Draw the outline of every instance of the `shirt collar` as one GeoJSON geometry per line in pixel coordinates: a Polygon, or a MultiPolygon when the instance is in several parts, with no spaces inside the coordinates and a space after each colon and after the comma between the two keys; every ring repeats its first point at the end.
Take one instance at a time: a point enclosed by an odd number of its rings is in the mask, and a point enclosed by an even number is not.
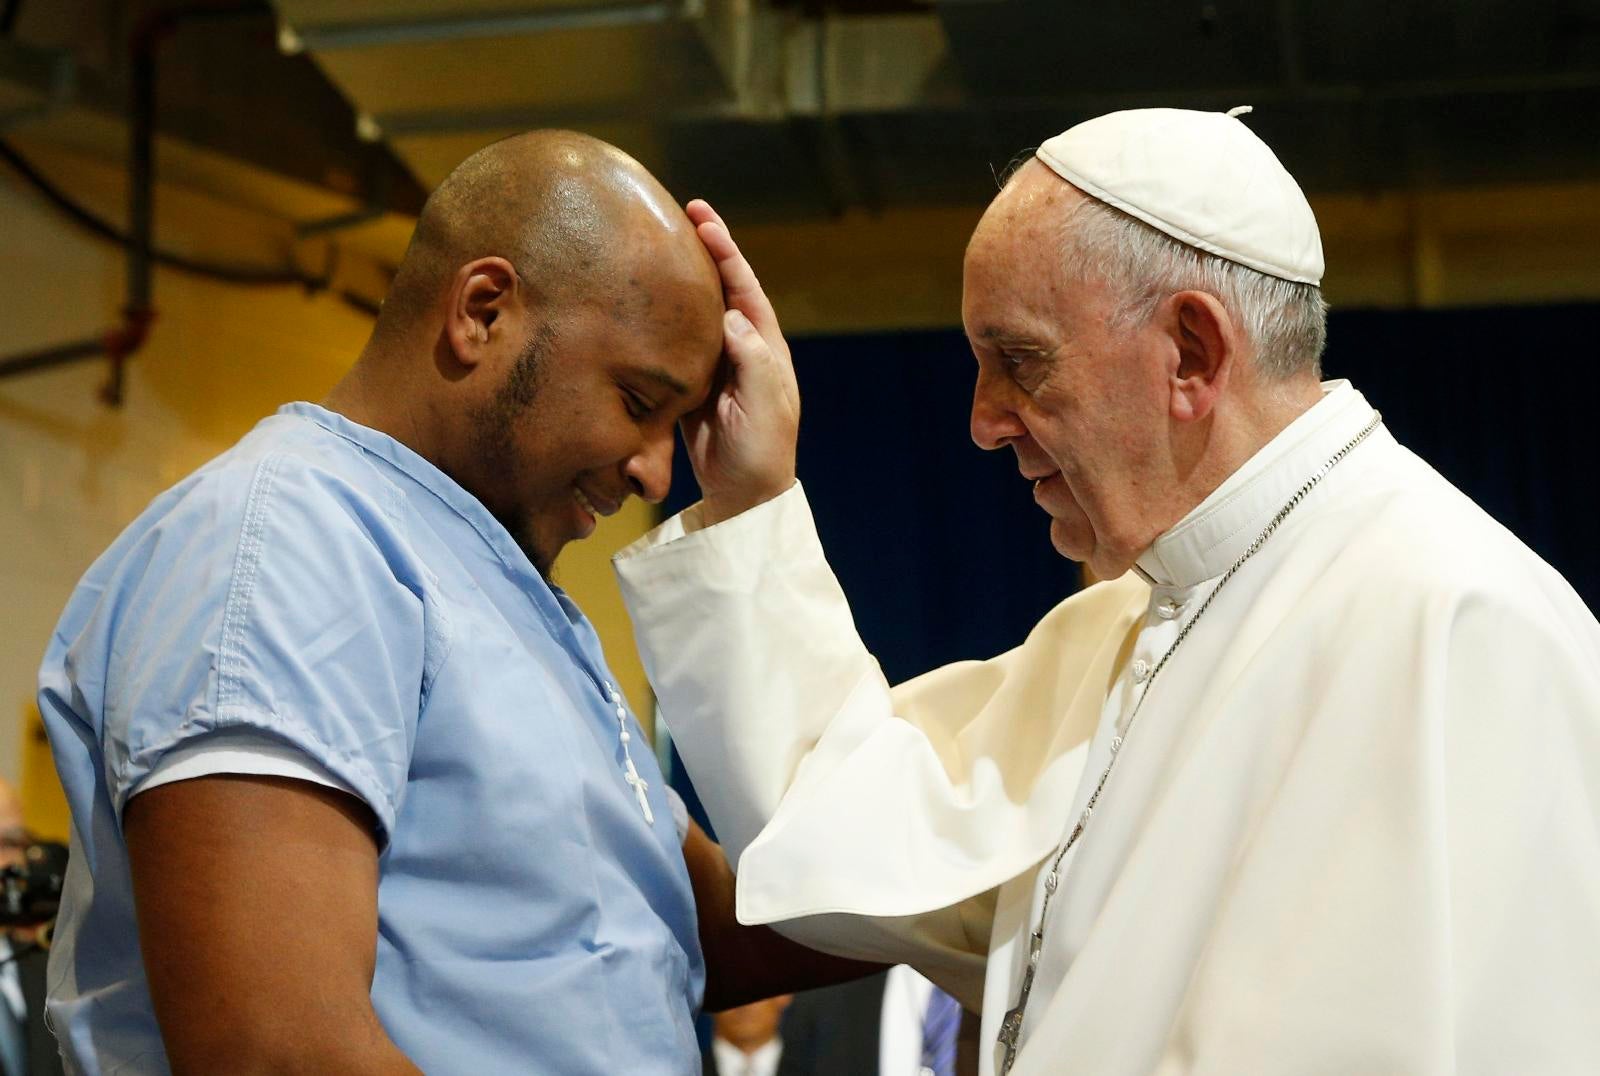
{"type": "MultiPolygon", "coordinates": [[[[558,637],[564,631],[574,631],[579,636],[576,645],[590,661],[603,661],[599,640],[579,608],[561,588],[541,575],[512,537],[479,500],[430,461],[390,435],[355,422],[341,414],[312,403],[301,401],[282,405],[277,414],[303,419],[351,442],[394,467],[429,492],[447,508],[467,521],[522,585],[521,589],[532,597],[538,611],[558,637]]],[[[603,682],[603,677],[595,673],[596,682],[603,682]]]]}
{"type": "Polygon", "coordinates": [[[1154,586],[1188,587],[1221,575],[1248,547],[1295,492],[1325,462],[1370,422],[1375,412],[1360,393],[1346,380],[1324,382],[1322,399],[1288,425],[1139,557],[1135,567],[1154,586]]]}
{"type": "Polygon", "coordinates": [[[753,1053],[747,1055],[726,1040],[713,1037],[712,1047],[720,1072],[738,1074],[746,1072],[760,1074],[775,1073],[782,1048],[781,1039],[775,1037],[756,1049],[753,1053]]]}

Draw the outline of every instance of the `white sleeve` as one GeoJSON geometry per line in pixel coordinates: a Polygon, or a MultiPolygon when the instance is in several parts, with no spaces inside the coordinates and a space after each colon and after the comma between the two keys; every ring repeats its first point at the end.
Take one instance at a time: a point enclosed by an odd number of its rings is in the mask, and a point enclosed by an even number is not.
{"type": "Polygon", "coordinates": [[[1017,649],[990,661],[959,663],[891,689],[857,634],[847,601],[824,556],[799,483],[781,496],[708,527],[694,507],[668,521],[613,558],[641,657],[672,735],[737,875],[736,916],[743,923],[772,923],[787,935],[822,951],[891,963],[907,962],[977,1010],[1000,886],[1034,868],[1060,838],[1126,629],[1144,615],[1150,590],[1136,579],[1096,586],[1058,606],[1017,649]]]}
{"type": "Polygon", "coordinates": [[[827,563],[799,483],[777,498],[706,528],[690,508],[613,558],[642,659],[666,722],[738,878],[737,915],[743,923],[765,923],[836,912],[879,917],[907,916],[950,907],[1032,870],[1059,841],[1127,629],[1144,617],[1150,589],[1135,577],[1090,588],[1057,606],[1015,650],[984,662],[957,662],[891,690],[856,630],[846,598],[827,563]]]}
{"type": "Polygon", "coordinates": [[[240,727],[216,731],[184,743],[163,756],[130,795],[135,795],[164,784],[218,774],[239,774],[293,778],[336,789],[361,799],[354,789],[334,775],[324,766],[281,738],[253,727],[240,727]]]}

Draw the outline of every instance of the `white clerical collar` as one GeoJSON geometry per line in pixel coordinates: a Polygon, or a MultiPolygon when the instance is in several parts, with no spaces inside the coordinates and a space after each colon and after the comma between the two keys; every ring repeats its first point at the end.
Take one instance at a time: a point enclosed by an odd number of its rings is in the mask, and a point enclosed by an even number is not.
{"type": "Polygon", "coordinates": [[[1137,568],[1153,585],[1188,587],[1219,576],[1237,559],[1293,494],[1330,457],[1370,422],[1375,412],[1360,393],[1344,380],[1323,383],[1323,398],[1273,438],[1178,523],[1157,539],[1137,561],[1137,568]]]}

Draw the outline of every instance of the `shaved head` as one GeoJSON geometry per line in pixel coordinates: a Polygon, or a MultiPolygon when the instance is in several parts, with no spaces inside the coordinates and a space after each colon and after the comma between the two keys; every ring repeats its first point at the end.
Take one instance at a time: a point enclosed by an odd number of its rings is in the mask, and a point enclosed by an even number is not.
{"type": "Polygon", "coordinates": [[[379,333],[408,328],[429,312],[460,266],[481,257],[504,256],[517,270],[532,302],[553,309],[575,298],[589,300],[606,293],[619,303],[634,246],[653,240],[676,238],[691,242],[674,244],[685,257],[701,256],[691,227],[672,198],[636,160],[603,141],[572,131],[535,131],[500,140],[469,156],[441,182],[426,203],[379,320],[379,333]]]}

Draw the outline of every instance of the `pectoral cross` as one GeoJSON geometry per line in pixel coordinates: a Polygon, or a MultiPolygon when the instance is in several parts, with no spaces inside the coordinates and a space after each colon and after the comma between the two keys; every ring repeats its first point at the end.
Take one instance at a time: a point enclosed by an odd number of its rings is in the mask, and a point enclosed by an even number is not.
{"type": "Polygon", "coordinates": [[[1014,1064],[1018,1050],[1024,1012],[1028,1001],[1042,949],[1043,935],[1042,930],[1035,930],[1030,937],[1028,962],[1019,994],[1017,1005],[1006,1013],[1002,1021],[997,1040],[1004,1048],[1004,1053],[999,1069],[1000,1076],[1006,1076],[1014,1064]]]}

